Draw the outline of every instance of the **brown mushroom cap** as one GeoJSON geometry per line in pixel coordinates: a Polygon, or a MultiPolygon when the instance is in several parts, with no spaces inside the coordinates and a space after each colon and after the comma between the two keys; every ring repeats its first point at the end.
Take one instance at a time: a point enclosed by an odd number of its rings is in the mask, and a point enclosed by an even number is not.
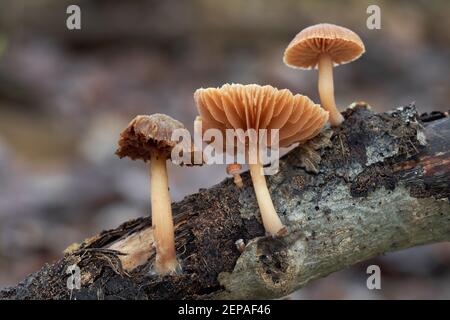
{"type": "Polygon", "coordinates": [[[335,65],[344,64],[358,59],[365,51],[364,44],[358,35],[352,31],[346,28],[332,24],[322,23],[306,28],[297,34],[287,47],[285,51],[283,60],[288,66],[307,69],[312,68],[316,68],[318,64],[319,56],[324,53],[329,54],[335,65]]]}
{"type": "Polygon", "coordinates": [[[242,165],[238,164],[229,164],[226,169],[227,174],[232,175],[239,173],[242,168],[242,165]]]}
{"type": "MultiPolygon", "coordinates": [[[[279,141],[281,147],[286,147],[296,142],[304,142],[317,135],[328,120],[328,112],[305,96],[298,94],[294,95],[287,89],[279,90],[269,85],[261,86],[254,84],[249,85],[233,84],[226,84],[219,88],[197,89],[194,96],[202,121],[202,131],[212,128],[219,129],[225,134],[225,129],[241,129],[245,130],[252,129],[279,129],[279,141]]],[[[269,136],[268,146],[273,145],[269,136]]]]}
{"type": "Polygon", "coordinates": [[[184,125],[180,122],[164,114],[155,114],[151,115],[141,115],[137,116],[132,120],[124,131],[120,134],[119,147],[115,153],[121,158],[128,157],[134,160],[139,159],[146,161],[150,160],[151,154],[157,152],[170,159],[171,151],[177,143],[176,141],[172,141],[171,138],[173,131],[177,129],[185,129],[184,125]]]}

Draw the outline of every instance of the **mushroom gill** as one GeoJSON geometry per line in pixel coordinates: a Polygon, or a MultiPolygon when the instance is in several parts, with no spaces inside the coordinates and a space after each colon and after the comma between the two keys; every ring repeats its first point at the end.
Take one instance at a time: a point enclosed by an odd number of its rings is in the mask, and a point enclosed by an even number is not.
{"type": "MultiPolygon", "coordinates": [[[[278,129],[279,147],[287,147],[292,144],[298,142],[302,143],[316,136],[328,120],[328,112],[305,96],[298,94],[293,94],[287,89],[279,90],[269,85],[261,86],[254,84],[249,85],[233,84],[226,84],[219,88],[198,89],[194,96],[202,121],[203,134],[207,129],[219,129],[225,138],[225,129],[241,129],[245,132],[252,129],[256,130],[267,129],[267,147],[276,146],[276,137],[271,136],[271,129],[278,129]]],[[[262,161],[258,155],[256,163],[249,163],[251,175],[264,226],[267,232],[272,235],[280,235],[286,230],[280,220],[273,205],[263,172],[262,161]]],[[[247,145],[247,140],[240,140],[247,145]]]]}

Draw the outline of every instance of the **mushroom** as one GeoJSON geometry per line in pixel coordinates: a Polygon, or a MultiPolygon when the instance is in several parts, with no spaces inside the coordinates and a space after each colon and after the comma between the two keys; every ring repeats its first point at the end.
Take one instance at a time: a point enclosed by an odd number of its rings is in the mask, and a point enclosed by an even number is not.
{"type": "Polygon", "coordinates": [[[283,59],[285,64],[291,67],[304,69],[319,68],[318,90],[322,106],[330,112],[330,125],[335,126],[340,125],[344,119],[338,110],[336,106],[334,95],[333,70],[333,66],[348,63],[357,59],[365,52],[364,44],[358,35],[349,29],[340,26],[324,23],[311,26],[299,32],[286,48],[283,59]]]}
{"type": "MultiPolygon", "coordinates": [[[[298,94],[294,95],[287,89],[279,90],[271,86],[248,85],[234,84],[226,84],[219,88],[198,89],[194,96],[203,124],[202,128],[203,132],[211,128],[220,129],[225,137],[225,129],[257,130],[262,129],[279,129],[279,147],[287,147],[296,142],[303,143],[318,134],[328,119],[328,112],[312,102],[308,97],[298,94]]],[[[266,183],[261,160],[258,155],[256,163],[249,163],[251,176],[264,227],[267,233],[271,235],[283,235],[286,230],[276,212],[266,183]]],[[[267,147],[275,146],[276,142],[272,139],[268,139],[267,147]]]]}
{"type": "Polygon", "coordinates": [[[168,183],[168,177],[166,165],[166,161],[171,158],[171,152],[177,142],[171,140],[172,133],[177,129],[185,129],[184,125],[178,121],[164,114],[154,114],[149,116],[145,115],[140,115],[134,118],[120,135],[119,146],[116,153],[120,158],[128,157],[134,160],[140,159],[146,162],[150,160],[149,170],[151,181],[151,201],[152,223],[154,230],[154,237],[156,245],[156,256],[155,271],[160,274],[176,273],[180,268],[176,258],[175,242],[174,237],[174,226],[172,217],[171,202],[168,183]]]}
{"type": "Polygon", "coordinates": [[[243,188],[243,184],[242,179],[239,173],[242,168],[243,167],[239,164],[233,163],[235,164],[229,164],[226,169],[227,173],[228,174],[233,176],[235,185],[239,188],[243,188]]]}

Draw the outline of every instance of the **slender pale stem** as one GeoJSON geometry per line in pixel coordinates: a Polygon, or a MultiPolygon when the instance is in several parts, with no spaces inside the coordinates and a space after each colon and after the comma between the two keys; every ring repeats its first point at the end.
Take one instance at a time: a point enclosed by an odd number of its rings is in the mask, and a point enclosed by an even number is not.
{"type": "Polygon", "coordinates": [[[345,120],[341,114],[338,110],[336,106],[334,94],[333,67],[333,62],[329,55],[325,54],[322,54],[319,59],[319,75],[318,88],[322,107],[329,111],[329,121],[332,126],[338,126],[345,120]]]}
{"type": "Polygon", "coordinates": [[[155,270],[160,274],[164,274],[176,272],[178,265],[176,257],[174,234],[174,228],[171,207],[171,200],[169,191],[167,170],[166,165],[167,157],[156,154],[151,156],[150,166],[151,190],[152,224],[154,228],[154,235],[156,247],[156,257],[155,270]]]}
{"type": "Polygon", "coordinates": [[[260,210],[263,222],[266,232],[272,235],[279,235],[283,234],[286,230],[277,214],[275,209],[267,186],[265,177],[263,171],[263,166],[259,163],[257,164],[250,164],[250,171],[256,196],[260,210]]]}

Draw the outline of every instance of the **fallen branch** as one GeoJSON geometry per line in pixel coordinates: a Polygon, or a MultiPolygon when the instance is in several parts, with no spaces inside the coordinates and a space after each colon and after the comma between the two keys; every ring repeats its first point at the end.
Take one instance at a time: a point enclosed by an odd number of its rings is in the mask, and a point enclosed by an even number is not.
{"type": "Polygon", "coordinates": [[[245,188],[237,189],[231,179],[172,204],[175,217],[177,253],[183,268],[183,274],[163,277],[150,273],[155,254],[150,218],[143,218],[130,221],[113,230],[106,231],[67,249],[63,258],[31,275],[17,286],[0,291],[0,299],[96,299],[113,298],[117,299],[234,298],[274,298],[286,295],[316,279],[336,271],[387,252],[424,244],[450,240],[450,119],[443,114],[423,117],[425,124],[420,121],[413,106],[404,107],[389,113],[375,114],[362,104],[357,104],[344,113],[346,120],[340,128],[326,131],[306,145],[293,150],[280,161],[280,173],[267,178],[275,206],[283,222],[288,227],[289,235],[279,238],[265,237],[248,172],[242,175],[245,188]],[[67,290],[67,267],[76,263],[81,269],[81,290],[67,290]],[[240,238],[246,245],[242,253],[234,243],[240,238]]]}

